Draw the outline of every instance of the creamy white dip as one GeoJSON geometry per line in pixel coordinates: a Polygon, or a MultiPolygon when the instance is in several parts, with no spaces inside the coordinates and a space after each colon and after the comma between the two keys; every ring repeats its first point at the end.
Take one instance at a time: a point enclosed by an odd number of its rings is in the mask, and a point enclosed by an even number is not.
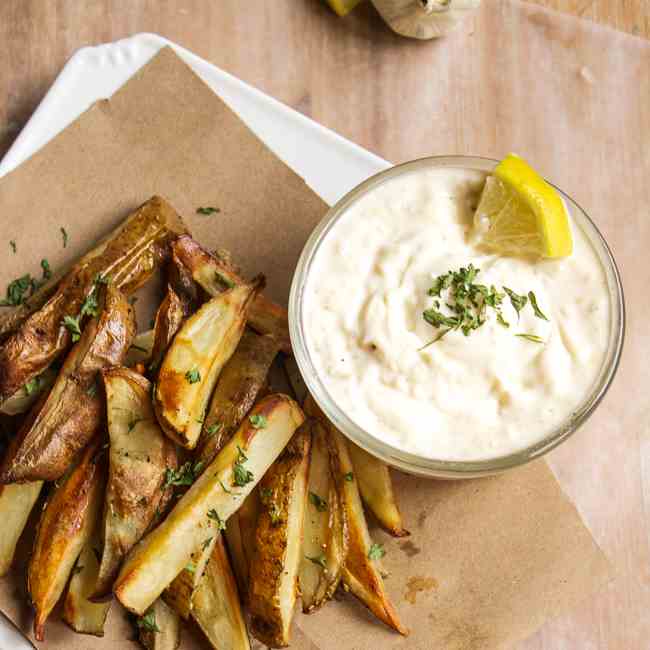
{"type": "Polygon", "coordinates": [[[573,227],[574,251],[570,257],[559,260],[519,259],[488,254],[475,245],[472,228],[473,214],[486,174],[465,169],[437,169],[410,173],[388,181],[354,203],[329,232],[317,252],[307,280],[304,310],[307,347],[326,389],[345,413],[372,436],[404,450],[438,460],[478,460],[506,455],[541,440],[569,416],[585,398],[598,375],[604,359],[610,325],[610,304],[604,269],[581,229],[573,227]],[[533,291],[549,322],[536,317],[529,303],[518,316],[507,297],[503,301],[503,316],[511,325],[507,329],[498,324],[494,311],[488,310],[486,323],[466,337],[459,330],[422,349],[439,331],[424,321],[422,314],[435,300],[426,293],[436,277],[471,263],[481,271],[475,282],[498,287],[506,286],[521,295],[533,291]],[[518,337],[517,333],[533,334],[544,340],[544,345],[518,337]]]}

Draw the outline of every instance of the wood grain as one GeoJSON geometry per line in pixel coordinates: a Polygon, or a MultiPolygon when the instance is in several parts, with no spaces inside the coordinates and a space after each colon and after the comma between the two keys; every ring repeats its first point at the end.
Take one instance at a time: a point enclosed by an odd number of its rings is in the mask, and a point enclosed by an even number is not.
{"type": "MultiPolygon", "coordinates": [[[[447,71],[427,67],[443,43],[419,43],[398,38],[387,29],[371,6],[363,5],[342,21],[316,0],[258,0],[254,9],[238,0],[14,0],[0,0],[0,156],[4,153],[36,107],[66,60],[81,46],[115,40],[143,30],[160,33],[363,146],[391,160],[400,161],[436,150],[468,152],[477,142],[471,139],[464,113],[448,110],[462,104],[463,92],[476,76],[460,79],[453,97],[441,97],[435,90],[435,77],[447,71]],[[402,129],[389,128],[396,123],[408,126],[402,129]]],[[[650,598],[650,524],[647,510],[650,498],[650,430],[630,433],[630,438],[617,437],[612,424],[613,447],[610,451],[572,441],[551,454],[553,468],[591,526],[592,531],[623,576],[607,591],[575,612],[549,625],[522,646],[529,650],[642,650],[648,647],[648,637],[631,636],[634,625],[640,635],[647,627],[650,598]]],[[[533,100],[553,102],[553,97],[535,95],[535,87],[525,86],[515,97],[503,97],[502,77],[517,79],[518,62],[495,46],[490,52],[499,69],[481,69],[481,93],[471,96],[481,103],[485,124],[480,151],[486,155],[503,153],[510,142],[524,143],[531,150],[543,149],[544,134],[523,120],[531,91],[533,100]]],[[[601,194],[580,196],[579,170],[564,164],[566,187],[576,188],[577,198],[591,210],[620,192],[620,173],[625,170],[625,196],[637,197],[620,216],[630,218],[650,203],[647,171],[650,167],[649,82],[647,73],[638,94],[646,103],[630,104],[631,114],[612,113],[611,120],[631,119],[639,130],[637,144],[619,153],[610,168],[620,171],[613,180],[601,164],[601,194]]],[[[650,37],[650,0],[531,0],[536,4],[563,11],[641,36],[650,37]]],[[[569,29],[557,33],[558,45],[584,55],[584,43],[569,29]]],[[[563,143],[558,141],[554,152],[539,160],[543,169],[562,168],[563,143]]],[[[489,33],[474,33],[472,19],[460,29],[488,50],[489,33]]],[[[569,124],[591,119],[576,103],[571,114],[557,117],[569,124]]],[[[609,132],[602,129],[602,141],[581,143],[603,157],[609,132]]],[[[625,245],[624,230],[608,232],[618,250],[625,245]]],[[[503,16],[501,0],[483,0],[494,7],[494,21],[503,16]]],[[[622,405],[620,417],[629,397],[618,390],[610,400],[622,405]]],[[[590,81],[592,71],[576,69],[598,93],[598,79],[590,81]]],[[[628,364],[645,362],[639,353],[627,359],[628,364]]],[[[540,30],[548,28],[543,17],[538,18],[540,30]]]]}

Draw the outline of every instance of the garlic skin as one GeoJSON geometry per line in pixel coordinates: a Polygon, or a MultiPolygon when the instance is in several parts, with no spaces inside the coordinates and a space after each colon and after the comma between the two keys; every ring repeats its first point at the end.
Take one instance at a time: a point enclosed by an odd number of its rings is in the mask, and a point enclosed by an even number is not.
{"type": "Polygon", "coordinates": [[[477,8],[482,0],[371,0],[386,23],[397,33],[404,36],[424,40],[441,37],[453,29],[460,20],[466,16],[468,12],[477,8]]]}

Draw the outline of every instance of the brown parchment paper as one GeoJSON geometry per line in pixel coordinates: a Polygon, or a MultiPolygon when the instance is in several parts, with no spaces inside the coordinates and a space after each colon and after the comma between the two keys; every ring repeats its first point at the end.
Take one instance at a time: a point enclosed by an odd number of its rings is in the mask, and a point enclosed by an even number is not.
{"type": "MultiPolygon", "coordinates": [[[[247,274],[262,270],[268,275],[270,294],[285,302],[293,269],[305,239],[327,207],[302,180],[273,155],[213,93],[169,50],[163,50],[109,101],[98,103],[31,159],[0,181],[0,241],[8,241],[20,229],[21,259],[0,269],[0,283],[38,267],[38,260],[46,255],[54,266],[79,255],[150,194],[161,193],[185,216],[194,236],[207,247],[224,246],[231,249],[247,274]],[[197,206],[217,204],[222,210],[216,219],[194,215],[197,206]],[[66,250],[60,247],[58,230],[64,224],[71,236],[66,250]]],[[[462,650],[507,647],[531,634],[546,620],[587,597],[611,576],[610,566],[543,460],[500,477],[467,482],[434,482],[398,475],[397,487],[410,538],[396,541],[375,530],[372,534],[387,547],[388,590],[411,633],[406,640],[386,630],[349,597],[309,617],[297,613],[293,647],[304,649],[390,648],[462,650]]],[[[72,650],[129,648],[130,628],[120,607],[114,603],[103,640],[75,635],[59,622],[56,612],[47,626],[45,647],[72,650]]],[[[31,628],[31,613],[25,603],[21,561],[12,575],[0,582],[0,608],[26,632],[31,628]]],[[[202,648],[199,634],[187,632],[182,648],[202,648]]],[[[141,301],[140,328],[145,328],[146,299],[141,301]]],[[[30,545],[28,532],[20,549],[23,557],[30,545]]]]}

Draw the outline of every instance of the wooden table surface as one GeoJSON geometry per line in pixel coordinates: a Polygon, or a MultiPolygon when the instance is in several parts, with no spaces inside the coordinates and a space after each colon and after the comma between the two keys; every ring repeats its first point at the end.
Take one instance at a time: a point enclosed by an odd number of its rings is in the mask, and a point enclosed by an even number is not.
{"type": "MultiPolygon", "coordinates": [[[[258,0],[260,9],[256,11],[254,3],[235,0],[77,0],[0,0],[0,157],[6,151],[41,99],[67,59],[79,48],[85,45],[111,41],[142,31],[157,32],[175,41],[300,111],[331,126],[349,138],[389,159],[397,160],[408,158],[409,142],[388,140],[382,132],[368,128],[362,116],[351,116],[347,123],[335,117],[336,104],[329,100],[327,107],[319,104],[318,79],[308,62],[283,56],[285,38],[295,50],[304,41],[317,38],[326,43],[341,26],[341,21],[317,0],[258,0]],[[286,28],[284,33],[270,27],[274,10],[286,14],[280,22],[286,28]],[[254,47],[261,40],[278,41],[271,47],[254,47]]],[[[345,46],[354,49],[346,72],[373,89],[382,75],[382,48],[389,48],[397,41],[369,5],[363,5],[347,18],[346,28],[352,35],[345,46]]],[[[583,17],[643,37],[650,37],[650,0],[532,0],[537,4],[583,17]]],[[[602,602],[584,606],[578,617],[568,617],[561,622],[562,641],[541,633],[523,645],[531,650],[588,649],[571,645],[573,627],[583,625],[617,628],[616,608],[625,609],[635,595],[631,587],[614,609],[603,610],[602,602]]],[[[638,526],[646,525],[645,540],[650,539],[650,526],[642,504],[638,503],[638,526]]],[[[644,650],[623,645],[616,645],[616,650],[644,650]]],[[[376,109],[381,112],[382,96],[378,92],[376,109]]]]}

